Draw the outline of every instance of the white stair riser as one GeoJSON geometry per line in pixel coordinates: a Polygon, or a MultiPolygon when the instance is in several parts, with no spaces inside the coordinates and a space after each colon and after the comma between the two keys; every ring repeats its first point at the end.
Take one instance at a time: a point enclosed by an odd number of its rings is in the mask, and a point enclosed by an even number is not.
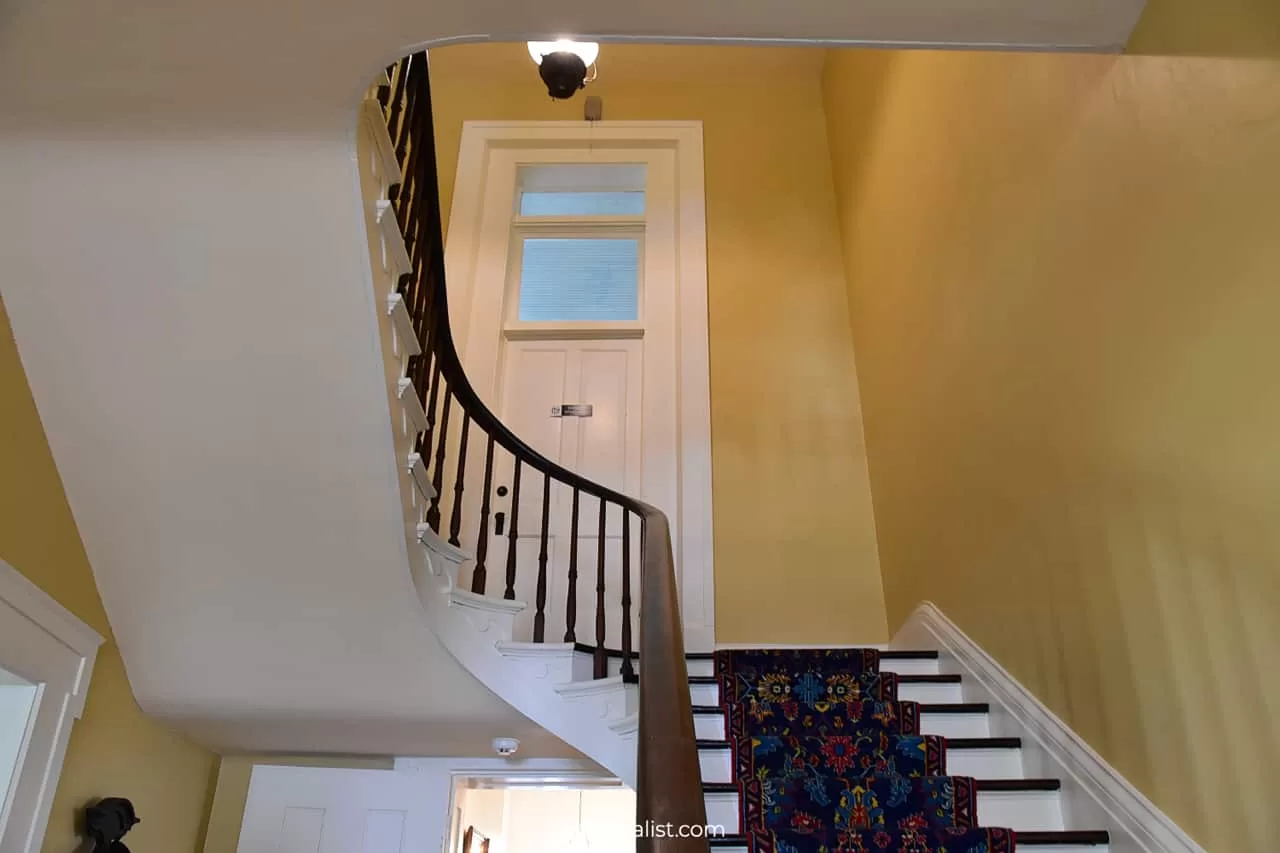
{"type": "MultiPolygon", "coordinates": [[[[990,737],[988,714],[956,714],[921,712],[921,733],[956,738],[990,737]]],[[[723,716],[708,714],[694,714],[695,736],[700,739],[721,740],[726,738],[723,716]]]]}
{"type": "MultiPolygon", "coordinates": [[[[1023,792],[979,792],[977,799],[979,826],[1002,827],[1024,832],[1043,831],[1060,831],[1064,828],[1060,792],[1027,791],[1023,792]]],[[[717,793],[704,794],[708,826],[723,828],[725,834],[737,834],[741,832],[738,793],[717,793]]]]}
{"type": "MultiPolygon", "coordinates": [[[[947,757],[947,772],[953,775],[985,779],[1024,779],[1021,749],[979,750],[951,750],[947,757]]],[[[698,750],[703,782],[733,782],[731,749],[704,749],[698,750]]]]}
{"type": "MultiPolygon", "coordinates": [[[[934,675],[939,673],[939,661],[935,659],[885,659],[880,661],[880,669],[884,672],[891,672],[903,675],[934,675]]],[[[696,659],[687,661],[688,676],[711,676],[715,674],[713,661],[709,659],[696,659]]]]}
{"type": "MultiPolygon", "coordinates": [[[[901,701],[914,701],[922,703],[958,703],[963,701],[962,684],[943,683],[945,684],[899,684],[898,696],[901,701]]],[[[692,705],[719,705],[719,686],[715,684],[690,684],[692,705]]]]}

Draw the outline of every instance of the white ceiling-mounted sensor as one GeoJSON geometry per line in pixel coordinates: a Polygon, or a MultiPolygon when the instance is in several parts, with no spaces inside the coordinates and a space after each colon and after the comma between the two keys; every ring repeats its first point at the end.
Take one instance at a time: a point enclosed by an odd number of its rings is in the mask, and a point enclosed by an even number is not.
{"type": "Polygon", "coordinates": [[[520,740],[512,738],[493,738],[492,745],[493,749],[499,756],[508,757],[512,755],[518,750],[520,740]]]}

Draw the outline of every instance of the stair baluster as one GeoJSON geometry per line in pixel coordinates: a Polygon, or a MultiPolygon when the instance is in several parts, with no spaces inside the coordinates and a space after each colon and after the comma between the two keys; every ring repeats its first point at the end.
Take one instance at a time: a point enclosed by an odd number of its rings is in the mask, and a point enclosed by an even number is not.
{"type": "Polygon", "coordinates": [[[564,643],[576,643],[577,599],[579,528],[579,514],[580,490],[576,486],[573,490],[571,509],[571,525],[569,543],[569,552],[568,584],[566,606],[566,632],[564,638],[564,643]]]}
{"type": "Polygon", "coordinates": [[[544,473],[543,483],[540,541],[533,635],[533,643],[543,643],[545,635],[545,610],[547,590],[547,572],[550,499],[550,489],[551,479],[549,475],[544,473]]]}
{"type": "Polygon", "coordinates": [[[520,489],[522,460],[517,456],[515,460],[511,498],[510,514],[511,518],[508,534],[508,547],[506,563],[506,587],[503,598],[507,600],[515,600],[515,587],[517,566],[518,520],[520,504],[520,489]]]}
{"type": "Polygon", "coordinates": [[[596,602],[596,622],[595,626],[596,644],[593,656],[593,670],[595,679],[607,677],[606,627],[605,604],[605,576],[607,504],[605,498],[601,496],[599,508],[596,602]]]}
{"type": "Polygon", "coordinates": [[[491,434],[487,442],[479,529],[476,545],[475,567],[473,571],[471,591],[479,595],[484,594],[487,578],[486,561],[489,544],[490,497],[492,486],[493,459],[495,442],[491,434]]]}

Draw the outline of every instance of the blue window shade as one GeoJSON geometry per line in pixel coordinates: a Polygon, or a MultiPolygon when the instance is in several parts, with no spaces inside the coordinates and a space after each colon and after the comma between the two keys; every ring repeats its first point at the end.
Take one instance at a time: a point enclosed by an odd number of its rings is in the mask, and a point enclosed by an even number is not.
{"type": "Polygon", "coordinates": [[[519,216],[581,216],[604,215],[643,215],[645,207],[645,200],[643,191],[594,191],[570,192],[524,191],[520,197],[519,216]]]}
{"type": "Polygon", "coordinates": [[[638,319],[639,240],[634,238],[524,238],[523,245],[518,319],[522,321],[633,321],[638,319]]]}

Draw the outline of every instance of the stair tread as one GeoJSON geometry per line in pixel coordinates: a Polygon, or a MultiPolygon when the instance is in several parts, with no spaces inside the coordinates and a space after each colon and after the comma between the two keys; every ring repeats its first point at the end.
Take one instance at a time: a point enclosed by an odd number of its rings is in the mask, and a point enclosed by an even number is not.
{"type": "Polygon", "coordinates": [[[939,652],[935,650],[884,650],[879,653],[880,660],[937,660],[939,657],[939,652]]]}
{"type": "Polygon", "coordinates": [[[1021,737],[987,737],[985,738],[946,738],[946,745],[948,750],[981,749],[1020,749],[1022,745],[1021,737]]]}
{"type": "MultiPolygon", "coordinates": [[[[597,647],[593,645],[577,642],[573,642],[574,651],[594,654],[597,647]]],[[[604,649],[606,656],[612,658],[620,658],[624,656],[621,650],[611,648],[606,646],[604,649]]],[[[626,655],[633,659],[638,659],[639,655],[637,651],[633,650],[626,655]]]]}
{"type": "Polygon", "coordinates": [[[962,682],[962,677],[957,674],[899,674],[897,678],[898,684],[957,684],[962,682]]]}
{"type": "MultiPolygon", "coordinates": [[[[987,713],[991,710],[989,703],[920,703],[920,713],[937,713],[966,714],[987,713]]],[[[694,714],[713,714],[720,715],[724,712],[720,706],[712,705],[693,705],[692,709],[694,714]]]]}
{"type": "MultiPolygon", "coordinates": [[[[1020,749],[1023,741],[1018,737],[986,737],[984,738],[944,738],[947,749],[1020,749]]],[[[729,748],[731,742],[726,739],[697,739],[697,748],[716,749],[724,749],[729,748]]]]}
{"type": "MultiPolygon", "coordinates": [[[[1017,846],[1079,845],[1084,846],[1107,845],[1110,840],[1108,832],[1103,830],[1088,830],[1084,831],[1062,831],[1016,832],[1017,846]]],[[[735,834],[707,838],[710,847],[746,847],[746,835],[735,834]]]]}
{"type": "Polygon", "coordinates": [[[718,684],[718,676],[689,676],[688,680],[690,684],[703,685],[714,685],[718,684]]]}
{"type": "MultiPolygon", "coordinates": [[[[976,779],[976,789],[980,792],[1016,792],[1039,791],[1056,791],[1061,789],[1061,781],[1057,779],[1041,778],[1034,779],[976,779]]],[[[705,793],[738,793],[738,784],[734,782],[705,782],[701,783],[705,793]]]]}
{"type": "Polygon", "coordinates": [[[921,713],[972,714],[989,713],[990,709],[989,703],[921,703],[919,709],[921,713]]]}

